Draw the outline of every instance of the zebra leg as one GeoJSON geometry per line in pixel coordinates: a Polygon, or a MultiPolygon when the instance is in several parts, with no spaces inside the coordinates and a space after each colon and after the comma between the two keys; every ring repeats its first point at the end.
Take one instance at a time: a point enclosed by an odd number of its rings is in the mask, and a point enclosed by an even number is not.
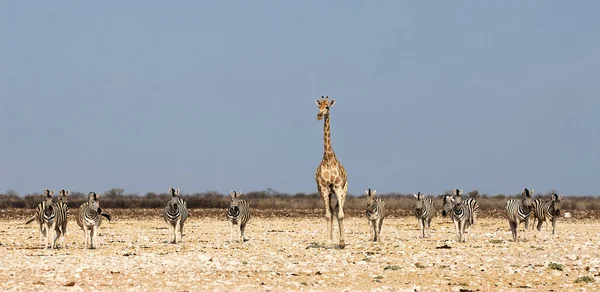
{"type": "Polygon", "coordinates": [[[98,245],[98,237],[99,227],[96,225],[95,224],[92,228],[92,249],[96,249],[98,245]]]}
{"type": "MultiPolygon", "coordinates": [[[[544,238],[547,238],[547,236],[550,232],[550,217],[549,219],[547,215],[545,219],[546,225],[546,230],[545,228],[546,232],[544,234],[544,238]]],[[[553,236],[554,234],[554,227],[553,229],[553,236]]]]}
{"type": "Polygon", "coordinates": [[[369,241],[374,241],[375,239],[374,228],[374,224],[372,220],[370,219],[368,219],[369,227],[369,241]]]}
{"type": "Polygon", "coordinates": [[[173,243],[177,244],[177,238],[181,236],[178,235],[178,229],[180,235],[180,229],[181,217],[180,217],[176,220],[174,228],[174,234],[173,243]]]}
{"type": "Polygon", "coordinates": [[[54,234],[55,232],[55,235],[52,244],[53,242],[53,248],[56,248],[57,246],[57,244],[56,244],[61,235],[61,232],[60,227],[55,227],[54,234]]]}
{"type": "Polygon", "coordinates": [[[456,236],[456,241],[459,242],[460,242],[461,238],[460,236],[459,221],[453,219],[453,222],[455,226],[456,236]]]}
{"type": "Polygon", "coordinates": [[[552,235],[555,235],[555,228],[556,226],[557,218],[555,215],[552,219],[552,235]]]}
{"type": "Polygon", "coordinates": [[[375,242],[378,240],[378,234],[377,232],[378,222],[377,220],[373,220],[371,221],[372,225],[372,233],[373,237],[372,241],[375,242]]]}
{"type": "MultiPolygon", "coordinates": [[[[49,231],[47,226],[46,230],[47,230],[45,238],[45,248],[48,249],[50,247],[52,247],[52,238],[51,240],[52,234],[50,229],[49,231]]],[[[48,225],[47,223],[46,225],[48,225]]]]}
{"type": "Polygon", "coordinates": [[[425,233],[424,231],[425,225],[424,220],[423,218],[419,218],[419,222],[421,234],[421,238],[424,238],[425,237],[425,233]]]}
{"type": "Polygon", "coordinates": [[[374,241],[379,242],[380,240],[379,230],[378,226],[379,228],[379,223],[381,219],[380,218],[376,220],[375,220],[374,224],[375,230],[375,236],[374,241]]]}
{"type": "Polygon", "coordinates": [[[174,243],[173,239],[172,241],[171,239],[174,233],[174,226],[172,226],[171,222],[166,223],[168,224],[169,231],[168,238],[168,242],[170,243],[174,243]]]}
{"type": "Polygon", "coordinates": [[[229,221],[230,229],[230,243],[233,242],[233,222],[229,221]]]}
{"type": "Polygon", "coordinates": [[[432,219],[431,218],[427,218],[426,223],[426,231],[428,231],[423,233],[425,237],[426,233],[428,233],[427,236],[427,237],[431,237],[430,224],[432,219]]]}
{"type": "MultiPolygon", "coordinates": [[[[538,219],[537,220],[537,227],[533,227],[537,229],[538,233],[541,232],[543,224],[543,221],[538,219]]],[[[535,223],[535,220],[534,221],[535,223]]]]}
{"type": "Polygon", "coordinates": [[[64,223],[62,234],[63,236],[63,245],[66,250],[67,246],[67,222],[64,223]]]}
{"type": "Polygon", "coordinates": [[[245,240],[246,240],[244,235],[246,224],[246,223],[242,224],[240,226],[241,239],[241,242],[245,242],[245,240]]]}
{"type": "Polygon", "coordinates": [[[242,227],[243,224],[240,221],[237,226],[238,226],[238,236],[239,242],[243,242],[242,227]]]}
{"type": "Polygon", "coordinates": [[[516,242],[517,240],[517,222],[511,221],[509,221],[509,224],[511,229],[513,240],[514,241],[516,242]]]}
{"type": "Polygon", "coordinates": [[[39,232],[40,244],[43,248],[44,246],[45,230],[44,231],[43,226],[41,223],[39,226],[39,232]]]}
{"type": "Polygon", "coordinates": [[[529,239],[530,234],[529,225],[529,217],[527,217],[527,219],[526,217],[524,221],[525,231],[525,241],[528,241],[529,239]]]}
{"type": "Polygon", "coordinates": [[[379,222],[378,233],[378,238],[380,242],[381,230],[384,218],[380,218],[379,222]]]}
{"type": "Polygon", "coordinates": [[[89,237],[88,234],[89,232],[87,226],[83,226],[82,229],[83,229],[84,237],[84,249],[87,249],[88,247],[88,241],[89,237]]]}

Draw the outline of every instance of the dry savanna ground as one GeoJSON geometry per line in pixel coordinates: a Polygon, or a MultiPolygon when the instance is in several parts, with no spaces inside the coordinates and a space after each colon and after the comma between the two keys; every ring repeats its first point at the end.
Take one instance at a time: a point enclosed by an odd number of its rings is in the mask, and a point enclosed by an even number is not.
{"type": "Polygon", "coordinates": [[[364,217],[350,216],[346,219],[347,245],[344,250],[326,244],[326,221],[314,212],[298,217],[270,216],[268,211],[257,211],[247,226],[247,243],[229,242],[229,227],[222,210],[193,210],[185,228],[184,242],[176,245],[167,243],[168,231],[159,209],[111,210],[113,222],[104,221],[100,228],[99,247],[94,250],[83,250],[83,233],[78,229],[71,209],[67,249],[47,250],[40,247],[36,222],[24,226],[24,221],[33,214],[33,210],[5,209],[0,211],[0,290],[121,291],[154,291],[168,289],[174,291],[196,291],[200,290],[223,291],[247,289],[254,291],[352,291],[356,290],[431,291],[598,291],[600,276],[600,232],[598,219],[560,219],[557,236],[533,236],[527,241],[512,242],[507,222],[499,218],[481,218],[471,232],[467,243],[456,243],[452,224],[448,218],[436,217],[432,222],[432,238],[420,239],[416,218],[407,216],[389,217],[384,223],[381,243],[369,242],[368,223],[364,217]]]}

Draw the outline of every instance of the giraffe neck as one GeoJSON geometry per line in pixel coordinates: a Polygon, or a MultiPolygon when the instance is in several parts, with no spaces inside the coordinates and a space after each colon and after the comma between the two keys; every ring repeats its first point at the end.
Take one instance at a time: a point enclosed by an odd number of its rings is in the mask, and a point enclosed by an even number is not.
{"type": "Polygon", "coordinates": [[[328,113],[324,118],[324,160],[334,159],[335,158],[335,154],[333,150],[331,145],[330,130],[330,118],[328,113]]]}

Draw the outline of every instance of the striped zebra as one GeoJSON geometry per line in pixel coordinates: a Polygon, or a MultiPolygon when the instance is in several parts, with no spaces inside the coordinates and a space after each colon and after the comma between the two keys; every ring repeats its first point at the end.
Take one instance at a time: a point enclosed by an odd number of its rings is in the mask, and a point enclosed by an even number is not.
{"type": "Polygon", "coordinates": [[[189,214],[187,207],[187,203],[180,196],[179,198],[180,193],[179,189],[170,188],[169,192],[171,196],[163,212],[163,218],[167,224],[169,228],[170,234],[173,234],[173,240],[170,242],[176,244],[178,236],[177,234],[179,229],[179,235],[180,241],[182,240],[184,224],[189,214]]]}
{"type": "Polygon", "coordinates": [[[386,215],[385,202],[381,199],[375,198],[376,190],[369,189],[364,191],[367,195],[367,201],[366,216],[369,222],[370,234],[370,238],[372,238],[372,241],[380,241],[380,234],[383,221],[386,215]]]}
{"type": "Polygon", "coordinates": [[[66,237],[68,218],[68,196],[70,192],[67,190],[62,189],[59,192],[58,202],[54,203],[55,223],[54,228],[55,236],[53,242],[53,248],[56,248],[56,244],[58,239],[62,236],[63,241],[63,245],[66,249],[66,237]]]}
{"type": "Polygon", "coordinates": [[[450,215],[455,226],[456,232],[456,237],[458,242],[467,242],[467,237],[465,234],[466,229],[474,225],[476,221],[476,216],[479,206],[477,202],[472,198],[467,199],[463,201],[462,198],[463,189],[454,189],[451,195],[445,195],[443,199],[443,205],[442,216],[450,215]]]}
{"type": "Polygon", "coordinates": [[[430,231],[428,236],[426,236],[426,230],[430,230],[430,224],[432,219],[435,214],[435,208],[432,199],[419,192],[417,194],[413,193],[413,195],[416,199],[415,208],[415,215],[419,222],[422,234],[422,238],[430,237],[430,231]]]}
{"type": "Polygon", "coordinates": [[[506,212],[510,227],[512,232],[513,239],[516,243],[518,237],[517,233],[517,229],[520,222],[524,222],[526,237],[526,241],[529,237],[529,221],[533,208],[533,200],[532,198],[534,191],[533,189],[529,190],[526,188],[521,192],[522,198],[520,199],[511,199],[507,201],[506,206],[506,212]]]}
{"type": "MultiPolygon", "coordinates": [[[[34,215],[25,222],[26,225],[36,220],[39,226],[39,235],[40,245],[44,248],[44,240],[46,237],[47,230],[43,220],[45,220],[43,216],[45,208],[45,204],[47,204],[47,197],[53,198],[54,190],[45,189],[42,195],[43,201],[39,203],[36,207],[36,211],[34,215]]],[[[51,204],[51,199],[50,202],[51,204]]]]}
{"type": "Polygon", "coordinates": [[[100,206],[99,199],[100,195],[94,192],[90,192],[88,195],[88,201],[83,203],[80,207],[78,211],[77,218],[77,223],[80,227],[84,233],[85,240],[85,245],[84,249],[88,248],[91,249],[96,249],[96,244],[99,226],[100,226],[102,221],[102,217],[106,217],[110,222],[111,218],[110,215],[102,212],[100,206]]]}
{"type": "Polygon", "coordinates": [[[546,222],[546,230],[549,231],[549,224],[552,220],[552,234],[555,235],[555,229],[557,220],[560,214],[561,203],[563,196],[558,194],[554,193],[550,200],[535,199],[532,203],[533,213],[534,217],[532,221],[532,229],[535,228],[535,221],[537,218],[537,228],[538,232],[541,231],[542,226],[544,221],[546,222]]]}
{"type": "Polygon", "coordinates": [[[250,218],[250,207],[248,203],[244,200],[239,199],[241,192],[231,191],[230,194],[231,199],[227,214],[228,219],[230,227],[230,241],[233,242],[233,225],[238,225],[239,229],[239,241],[244,243],[245,239],[244,234],[245,227],[247,223],[250,218]]]}

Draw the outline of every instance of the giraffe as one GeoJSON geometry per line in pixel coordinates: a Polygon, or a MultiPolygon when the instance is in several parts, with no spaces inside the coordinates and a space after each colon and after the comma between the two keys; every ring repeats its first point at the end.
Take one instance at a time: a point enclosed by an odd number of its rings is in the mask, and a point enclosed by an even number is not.
{"type": "Polygon", "coordinates": [[[317,120],[324,119],[324,154],[321,162],[316,171],[315,176],[318,190],[324,202],[327,222],[328,236],[328,244],[331,244],[333,240],[332,231],[333,218],[332,213],[337,213],[337,218],[339,226],[339,246],[342,250],[345,246],[345,237],[343,224],[344,214],[343,208],[347,192],[347,174],[343,166],[337,159],[331,145],[330,132],[330,107],[335,106],[335,100],[331,100],[327,97],[322,96],[320,100],[315,100],[319,109],[317,120]],[[331,203],[332,194],[335,194],[337,198],[337,204],[334,209],[331,203]]]}

